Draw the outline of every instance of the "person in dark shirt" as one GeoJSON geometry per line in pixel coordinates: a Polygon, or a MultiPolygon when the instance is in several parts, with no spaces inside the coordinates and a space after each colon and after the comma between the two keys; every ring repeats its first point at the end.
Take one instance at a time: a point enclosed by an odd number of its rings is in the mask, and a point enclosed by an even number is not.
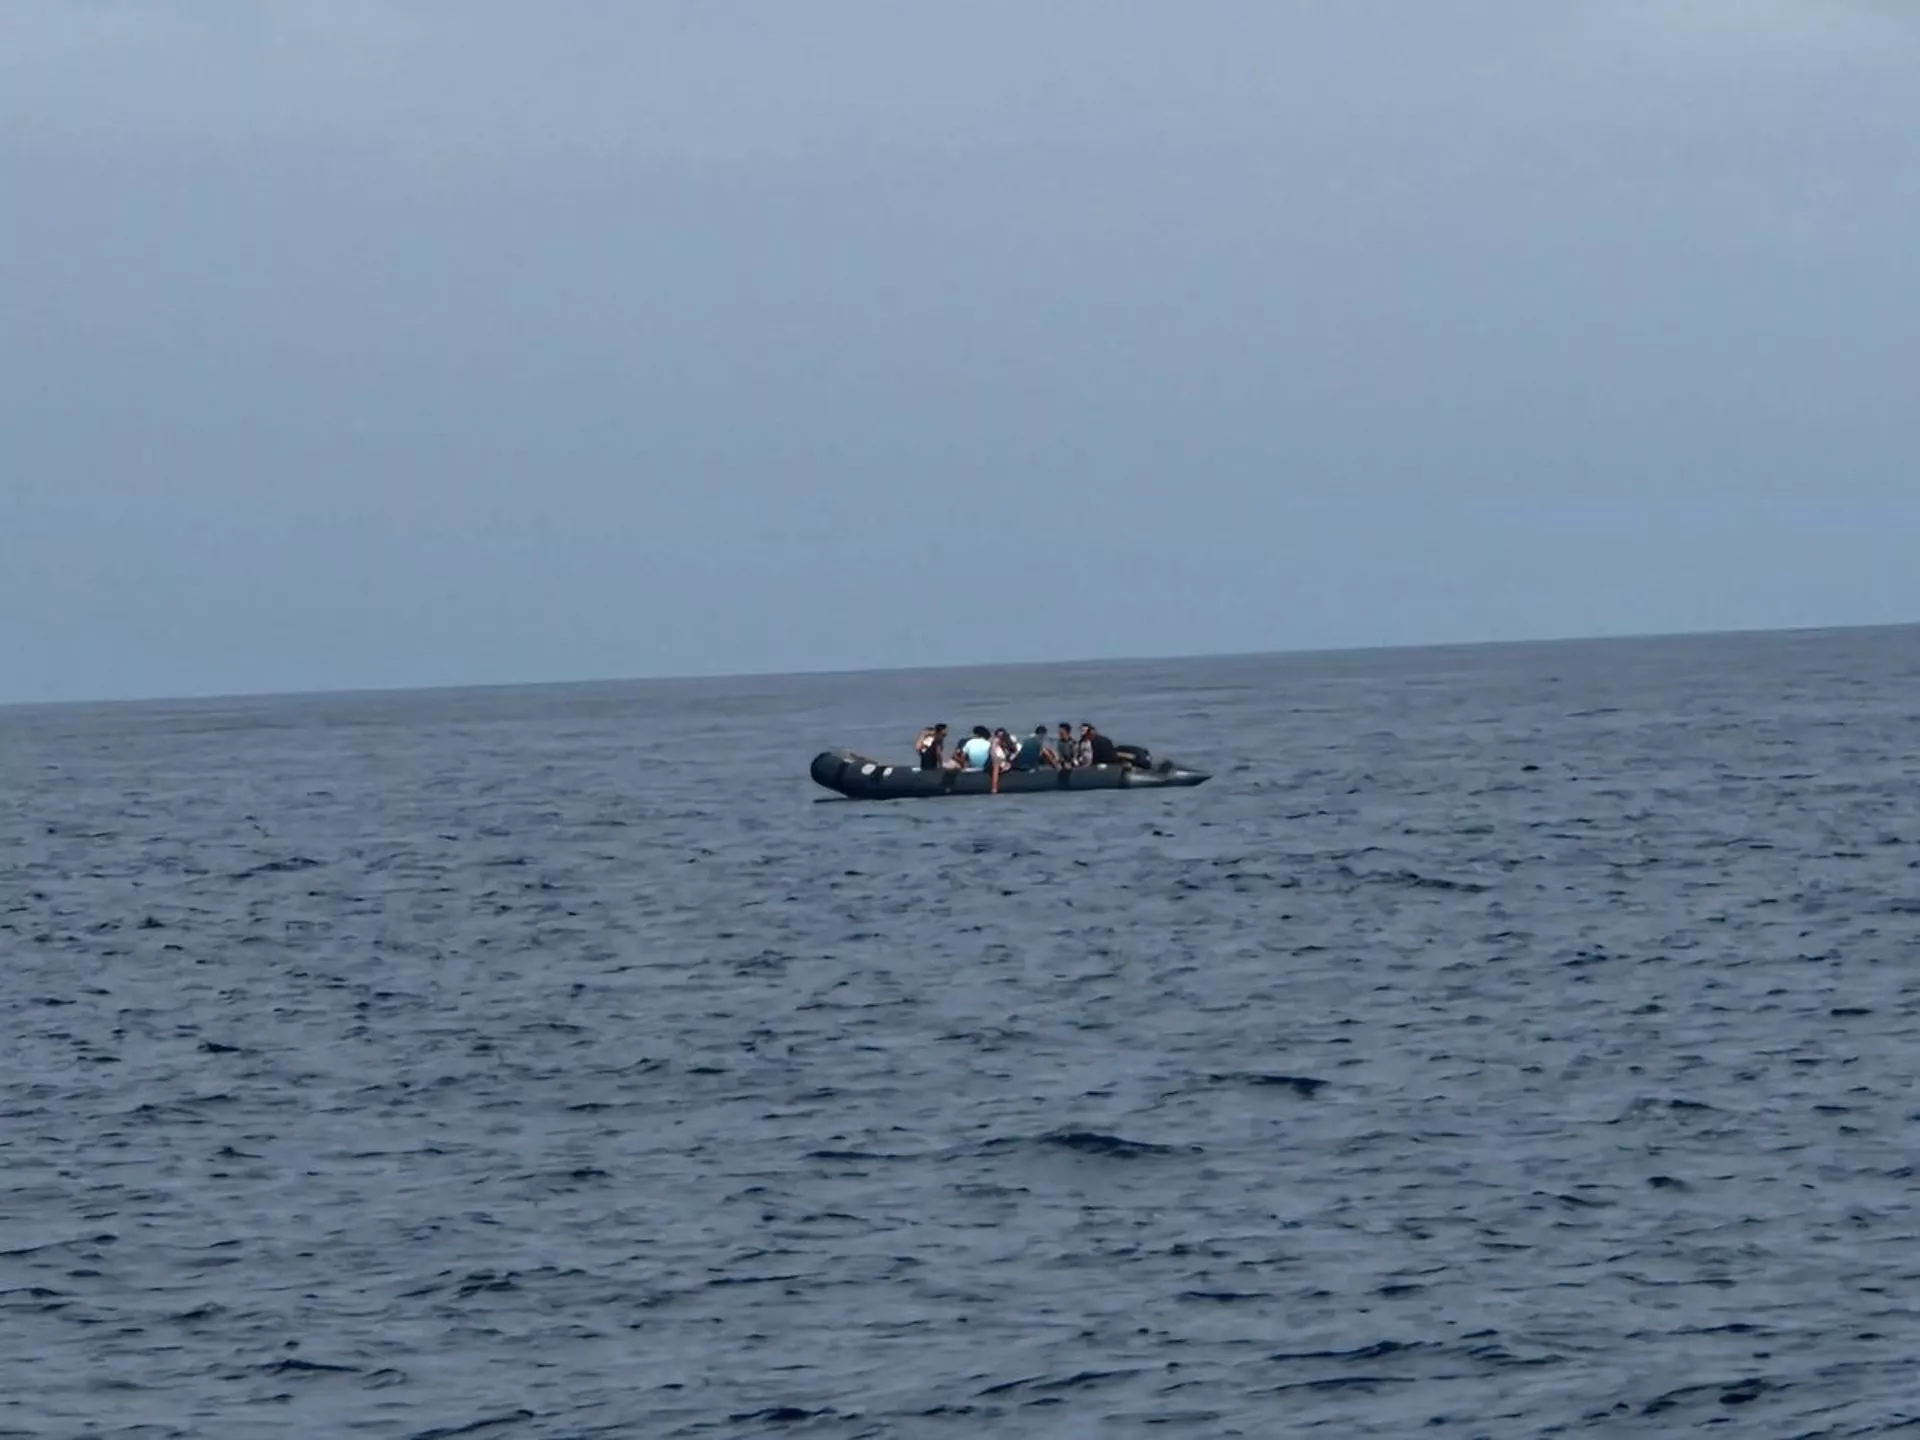
{"type": "Polygon", "coordinates": [[[1060,762],[1048,742],[1046,727],[1042,725],[1036,727],[1034,733],[1023,740],[1014,759],[1013,768],[1017,770],[1033,770],[1044,766],[1057,768],[1060,762]]]}
{"type": "Polygon", "coordinates": [[[916,739],[916,748],[920,757],[920,769],[925,770],[940,770],[943,764],[943,748],[948,729],[946,723],[942,722],[924,729],[916,739]]]}
{"type": "Polygon", "coordinates": [[[1082,763],[1079,757],[1079,748],[1074,738],[1071,725],[1067,722],[1060,722],[1057,728],[1057,734],[1053,747],[1061,768],[1073,768],[1082,763]]]}
{"type": "Polygon", "coordinates": [[[1121,758],[1113,742],[1089,722],[1083,722],[1081,741],[1083,748],[1089,753],[1091,763],[1095,765],[1108,765],[1120,763],[1121,758]]]}

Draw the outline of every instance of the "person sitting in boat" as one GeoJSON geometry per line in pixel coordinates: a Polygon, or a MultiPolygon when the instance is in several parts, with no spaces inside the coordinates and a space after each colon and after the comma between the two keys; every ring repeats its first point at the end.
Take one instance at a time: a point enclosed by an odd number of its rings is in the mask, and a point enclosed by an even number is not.
{"type": "Polygon", "coordinates": [[[1079,744],[1075,741],[1070,723],[1061,721],[1057,728],[1057,736],[1053,748],[1061,768],[1076,768],[1090,762],[1082,758],[1079,744]]]}
{"type": "Polygon", "coordinates": [[[1112,741],[1089,722],[1083,722],[1081,736],[1081,749],[1089,756],[1089,763],[1096,765],[1107,765],[1123,763],[1120,753],[1112,741]]]}
{"type": "Polygon", "coordinates": [[[993,763],[1002,771],[1012,768],[1020,747],[1018,742],[1003,726],[993,732],[993,763]]]}
{"type": "Polygon", "coordinates": [[[975,725],[968,739],[961,743],[956,752],[959,768],[966,770],[986,770],[993,758],[995,749],[992,733],[984,725],[975,725]]]}
{"type": "Polygon", "coordinates": [[[1082,745],[1091,757],[1091,763],[1101,765],[1117,764],[1132,769],[1152,769],[1151,753],[1144,747],[1114,742],[1090,723],[1083,726],[1082,745]]]}
{"type": "Polygon", "coordinates": [[[915,748],[920,758],[920,769],[925,770],[938,770],[943,768],[943,751],[948,729],[945,721],[923,729],[916,738],[915,748]]]}
{"type": "Polygon", "coordinates": [[[1013,760],[1013,768],[1017,770],[1033,770],[1043,767],[1058,768],[1061,762],[1049,742],[1045,725],[1039,725],[1032,734],[1021,742],[1013,760]]]}

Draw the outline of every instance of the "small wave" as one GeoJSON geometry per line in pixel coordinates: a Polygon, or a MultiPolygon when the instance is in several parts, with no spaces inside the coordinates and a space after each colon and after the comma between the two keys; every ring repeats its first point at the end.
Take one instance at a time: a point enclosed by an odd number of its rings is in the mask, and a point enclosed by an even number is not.
{"type": "MultiPolygon", "coordinates": [[[[1711,1326],[1681,1327],[1672,1333],[1681,1334],[1705,1335],[1722,1334],[1742,1336],[1776,1334],[1775,1330],[1750,1322],[1741,1322],[1737,1321],[1711,1326]]],[[[1637,1335],[1628,1338],[1643,1338],[1637,1335]]]]}
{"type": "Polygon", "coordinates": [[[99,1233],[92,1235],[4,1250],[0,1250],[0,1259],[22,1258],[65,1248],[116,1243],[120,1237],[112,1233],[99,1233]]]}
{"type": "Polygon", "coordinates": [[[257,1367],[260,1373],[283,1375],[292,1374],[359,1374],[358,1367],[305,1360],[297,1357],[287,1357],[257,1367]]]}
{"type": "Polygon", "coordinates": [[[1534,1191],[1535,1197],[1553,1199],[1571,1208],[1590,1209],[1600,1209],[1616,1203],[1610,1199],[1596,1198],[1560,1192],[1534,1191]]]}
{"type": "Polygon", "coordinates": [[[994,1384],[976,1393],[981,1397],[996,1396],[1024,1390],[1046,1393],[1086,1388],[1104,1383],[1110,1380],[1128,1378],[1141,1372],[1135,1369],[1105,1371],[1086,1370],[1062,1377],[1035,1376],[994,1384]]]}
{"type": "Polygon", "coordinates": [[[509,1413],[476,1420],[465,1424],[447,1427],[437,1427],[413,1433],[406,1440],[453,1440],[453,1437],[470,1435],[501,1426],[519,1424],[535,1418],[535,1412],[525,1409],[519,1409],[509,1413]]]}
{"type": "Polygon", "coordinates": [[[1272,1361],[1285,1363],[1310,1360],[1347,1362],[1376,1360],[1391,1355],[1406,1353],[1425,1347],[1419,1342],[1405,1342],[1382,1340],[1357,1349],[1272,1353],[1267,1358],[1272,1361]]]}
{"type": "Polygon", "coordinates": [[[513,1273],[498,1274],[491,1271],[477,1271],[469,1274],[460,1281],[456,1289],[456,1296],[463,1299],[488,1292],[505,1292],[517,1290],[519,1287],[513,1273]]]}
{"type": "Polygon", "coordinates": [[[838,1418],[839,1413],[830,1407],[815,1410],[789,1405],[781,1405],[756,1411],[732,1413],[728,1419],[734,1423],[761,1422],[771,1424],[795,1424],[810,1420],[838,1418]]]}
{"type": "Polygon", "coordinates": [[[1428,876],[1406,868],[1390,871],[1357,871],[1346,865],[1339,865],[1336,872],[1343,878],[1368,883],[1401,885],[1408,888],[1468,894],[1487,893],[1493,886],[1481,882],[1449,879],[1444,877],[1428,876]]]}
{"type": "Polygon", "coordinates": [[[1467,1353],[1470,1357],[1484,1364],[1512,1368],[1533,1368],[1556,1365],[1565,1363],[1566,1357],[1554,1352],[1530,1355],[1517,1354],[1499,1341],[1491,1341],[1471,1348],[1467,1353]]]}
{"type": "Polygon", "coordinates": [[[230,1092],[213,1092],[207,1094],[163,1102],[143,1102],[122,1113],[125,1118],[138,1118],[145,1121],[158,1122],[181,1119],[181,1113],[202,1107],[234,1103],[236,1097],[230,1092]]]}
{"type": "Polygon", "coordinates": [[[1715,1400],[1722,1406],[1735,1406],[1750,1403],[1766,1393],[1786,1389],[1786,1385],[1759,1377],[1747,1377],[1733,1382],[1711,1382],[1679,1388],[1659,1396],[1643,1405],[1641,1413],[1646,1416],[1658,1415],[1696,1401],[1715,1400]]]}
{"type": "MultiPolygon", "coordinates": [[[[1180,1147],[1141,1142],[1102,1132],[1075,1130],[1057,1130],[1038,1137],[1041,1144],[1082,1153],[1122,1158],[1132,1158],[1180,1153],[1180,1147]]],[[[1190,1153],[1198,1147],[1189,1147],[1190,1153]]]]}
{"type": "Polygon", "coordinates": [[[1303,1097],[1311,1098],[1329,1083],[1322,1078],[1267,1072],[1242,1071],[1210,1074],[1207,1078],[1212,1084],[1233,1084],[1271,1088],[1289,1088],[1303,1097]]]}
{"type": "Polygon", "coordinates": [[[1371,1389],[1387,1385],[1412,1383],[1411,1377],[1377,1376],[1343,1376],[1293,1382],[1254,1392],[1263,1397],[1301,1391],[1371,1389]]]}
{"type": "Polygon", "coordinates": [[[230,878],[237,881],[261,875],[294,872],[320,867],[324,862],[304,856],[296,856],[269,861],[248,869],[233,873],[230,878]]]}

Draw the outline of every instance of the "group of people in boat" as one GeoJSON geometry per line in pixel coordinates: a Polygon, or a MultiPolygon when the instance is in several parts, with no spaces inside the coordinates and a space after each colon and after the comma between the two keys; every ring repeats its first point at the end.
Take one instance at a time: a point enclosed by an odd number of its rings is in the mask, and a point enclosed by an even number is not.
{"type": "Polygon", "coordinates": [[[1069,769],[1098,765],[1149,766],[1149,753],[1137,746],[1118,745],[1089,722],[1083,722],[1077,739],[1069,722],[1061,722],[1051,737],[1044,723],[1023,739],[1014,737],[1005,729],[974,725],[970,735],[947,752],[949,728],[944,722],[925,727],[916,738],[915,746],[921,770],[1031,770],[1041,768],[1069,769]]]}

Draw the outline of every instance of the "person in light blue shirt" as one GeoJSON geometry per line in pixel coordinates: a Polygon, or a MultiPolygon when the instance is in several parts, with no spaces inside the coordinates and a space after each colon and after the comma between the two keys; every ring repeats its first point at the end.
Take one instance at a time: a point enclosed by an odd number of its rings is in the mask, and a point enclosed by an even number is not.
{"type": "Polygon", "coordinates": [[[983,770],[987,768],[993,752],[993,743],[991,733],[985,726],[975,725],[968,739],[958,747],[957,755],[964,770],[983,770]]]}

